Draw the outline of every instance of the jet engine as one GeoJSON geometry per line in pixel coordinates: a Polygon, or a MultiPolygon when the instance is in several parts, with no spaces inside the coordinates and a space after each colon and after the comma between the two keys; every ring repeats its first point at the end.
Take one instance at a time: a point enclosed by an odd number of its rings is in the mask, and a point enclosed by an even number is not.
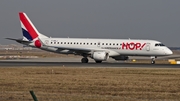
{"type": "Polygon", "coordinates": [[[92,58],[97,61],[104,61],[108,59],[109,58],[109,54],[106,52],[95,52],[92,54],[92,58]]]}
{"type": "Polygon", "coordinates": [[[112,59],[119,60],[128,60],[130,58],[127,56],[116,56],[111,58],[114,58],[112,59]]]}

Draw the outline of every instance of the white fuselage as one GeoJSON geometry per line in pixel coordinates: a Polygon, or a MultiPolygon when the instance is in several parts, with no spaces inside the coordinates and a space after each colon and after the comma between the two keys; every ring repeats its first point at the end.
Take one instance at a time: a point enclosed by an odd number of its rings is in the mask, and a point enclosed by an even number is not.
{"type": "MultiPolygon", "coordinates": [[[[49,51],[51,51],[64,54],[75,54],[74,51],[72,51],[72,49],[79,50],[87,50],[104,51],[108,52],[110,57],[115,56],[123,55],[132,56],[136,55],[137,56],[164,56],[172,54],[172,51],[161,43],[161,42],[153,40],[145,40],[127,39],[99,39],[73,38],[42,38],[41,40],[44,44],[45,47],[41,47],[41,49],[49,51]],[[70,48],[71,50],[69,50],[70,48]]],[[[30,45],[33,46],[33,44],[30,45]]]]}
{"type": "Polygon", "coordinates": [[[162,56],[171,55],[172,51],[160,42],[159,41],[151,40],[146,40],[126,39],[101,39],[71,38],[50,38],[40,33],[39,32],[35,27],[28,17],[25,12],[19,12],[19,15],[20,21],[23,37],[22,39],[7,38],[7,39],[16,41],[19,43],[38,48],[44,50],[62,54],[72,54],[84,56],[81,60],[82,63],[88,63],[88,58],[86,57],[90,57],[95,60],[96,63],[100,63],[103,61],[105,61],[111,57],[116,60],[127,60],[129,55],[130,56],[151,56],[151,63],[154,64],[155,62],[155,58],[158,56],[162,56]]]}

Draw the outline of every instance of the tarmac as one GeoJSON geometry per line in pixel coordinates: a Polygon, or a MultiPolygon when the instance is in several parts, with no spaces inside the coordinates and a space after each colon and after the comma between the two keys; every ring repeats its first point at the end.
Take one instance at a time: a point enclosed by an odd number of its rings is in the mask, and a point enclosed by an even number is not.
{"type": "Polygon", "coordinates": [[[129,63],[122,61],[116,61],[112,59],[109,59],[108,61],[100,63],[95,63],[93,59],[89,59],[89,63],[82,63],[80,62],[81,58],[73,57],[63,57],[59,58],[44,58],[26,59],[20,59],[4,60],[0,60],[0,67],[26,67],[30,66],[37,67],[51,67],[55,66],[62,67],[76,67],[87,68],[85,67],[92,68],[97,68],[95,67],[102,68],[180,68],[180,65],[176,64],[172,65],[173,64],[159,64],[141,63],[129,63]]]}

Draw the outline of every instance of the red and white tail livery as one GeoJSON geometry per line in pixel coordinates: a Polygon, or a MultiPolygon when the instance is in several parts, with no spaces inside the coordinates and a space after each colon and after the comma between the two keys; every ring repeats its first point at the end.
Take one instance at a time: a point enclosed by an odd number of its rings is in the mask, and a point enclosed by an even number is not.
{"type": "Polygon", "coordinates": [[[37,40],[39,32],[38,31],[32,23],[25,13],[21,12],[19,14],[20,22],[22,30],[23,36],[26,40],[30,41],[37,40]]]}
{"type": "Polygon", "coordinates": [[[37,38],[47,38],[47,37],[39,33],[38,31],[28,17],[24,12],[20,12],[19,14],[20,22],[22,30],[23,35],[23,39],[27,41],[33,41],[35,46],[39,48],[42,46],[42,45],[39,39],[37,38]]]}
{"type": "Polygon", "coordinates": [[[50,38],[38,32],[38,31],[28,17],[24,12],[19,12],[20,23],[21,25],[22,30],[23,38],[19,39],[9,38],[6,39],[14,40],[22,44],[38,48],[47,51],[49,51],[61,54],[72,54],[84,56],[81,60],[82,63],[88,63],[88,58],[90,58],[94,59],[96,63],[102,63],[100,62],[105,61],[110,58],[109,57],[114,59],[117,60],[127,60],[129,55],[130,56],[147,56],[151,57],[151,63],[154,64],[155,62],[155,58],[158,56],[162,56],[171,55],[172,51],[167,47],[160,42],[155,40],[151,40],[123,39],[101,39],[71,38],[50,38]]]}

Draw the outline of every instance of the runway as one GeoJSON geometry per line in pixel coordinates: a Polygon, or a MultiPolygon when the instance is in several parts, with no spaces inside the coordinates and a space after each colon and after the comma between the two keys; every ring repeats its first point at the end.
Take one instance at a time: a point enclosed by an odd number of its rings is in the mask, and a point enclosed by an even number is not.
{"type": "Polygon", "coordinates": [[[41,67],[39,66],[48,67],[54,66],[65,67],[78,67],[82,68],[91,67],[106,68],[110,67],[108,68],[115,68],[113,67],[120,68],[138,68],[136,67],[143,68],[180,68],[180,65],[163,64],[150,64],[134,63],[106,63],[108,62],[100,63],[88,63],[72,62],[34,62],[28,61],[30,62],[20,61],[0,61],[0,67],[25,67],[30,66],[41,67]]]}

